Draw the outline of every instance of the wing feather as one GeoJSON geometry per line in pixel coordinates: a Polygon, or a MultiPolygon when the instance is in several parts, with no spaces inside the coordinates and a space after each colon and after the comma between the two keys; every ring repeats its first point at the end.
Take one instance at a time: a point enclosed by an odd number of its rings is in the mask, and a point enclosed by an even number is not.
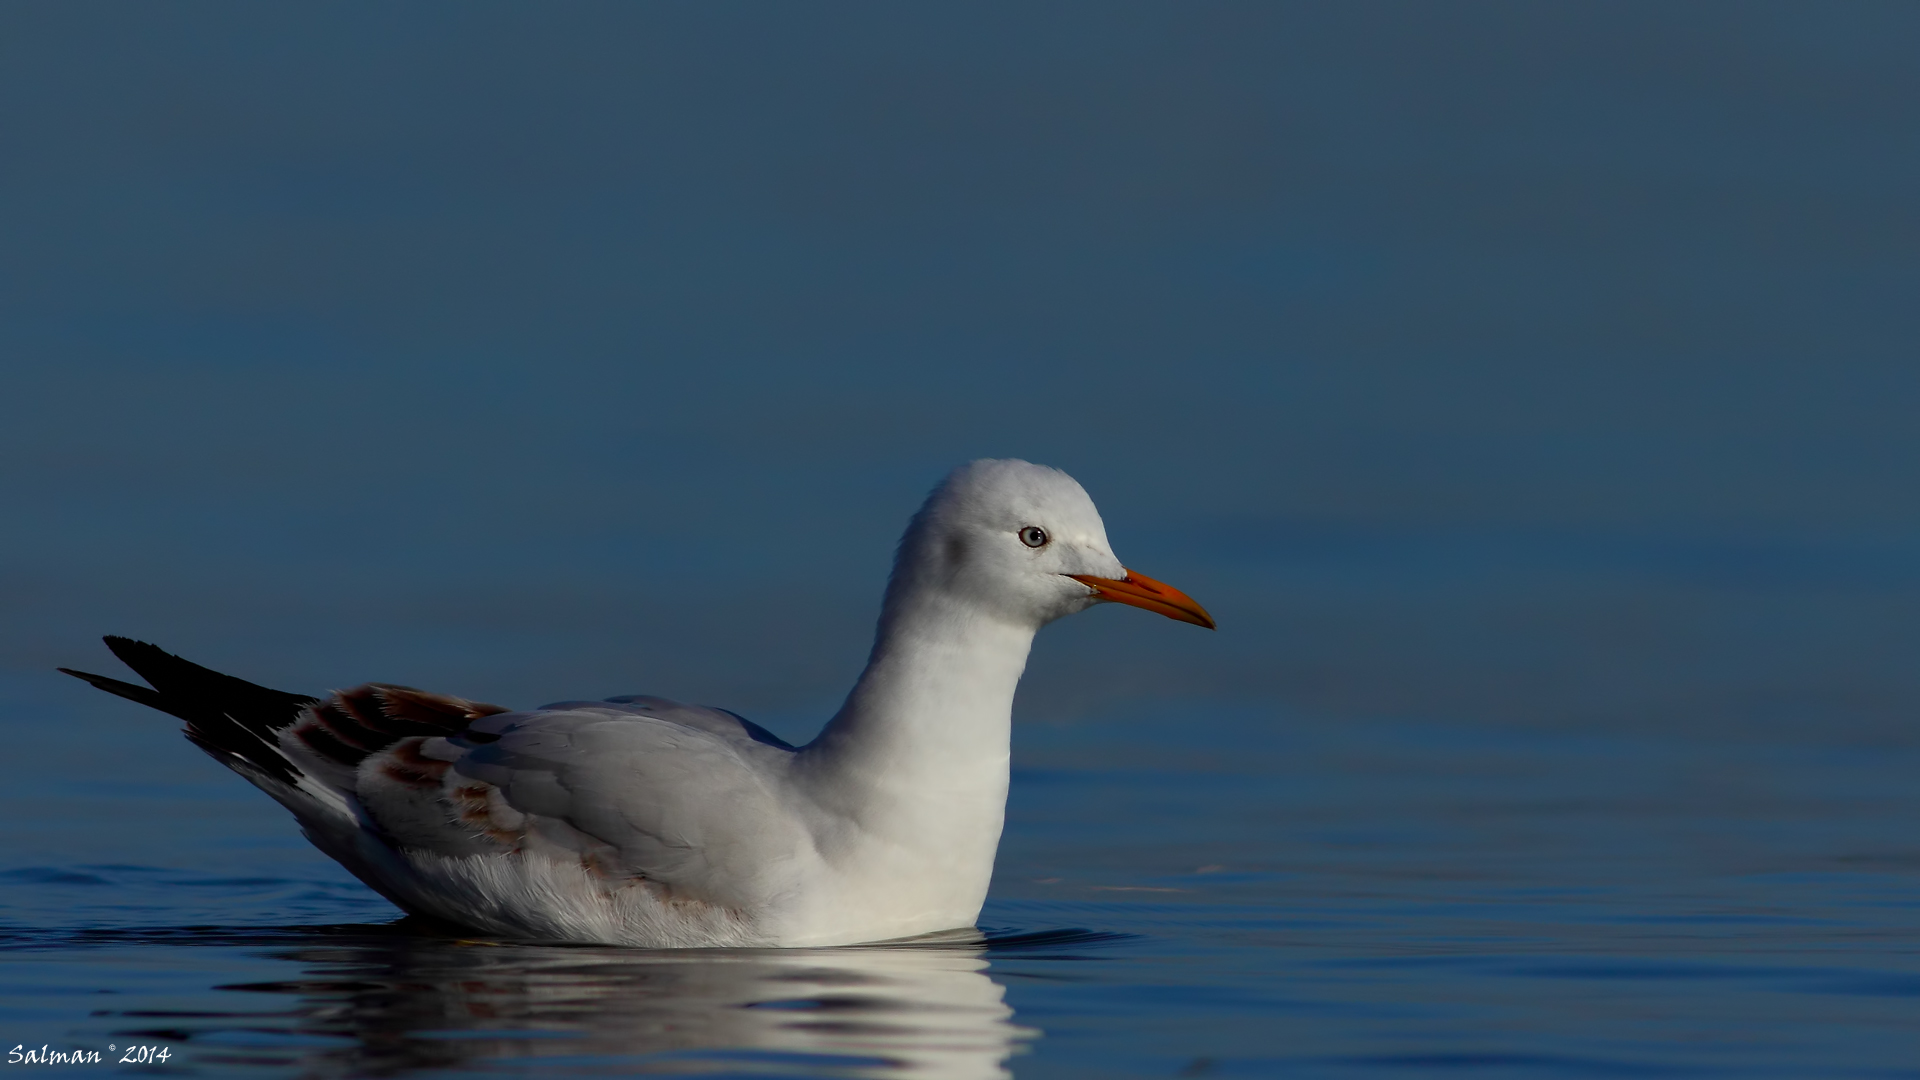
{"type": "Polygon", "coordinates": [[[498,740],[471,748],[452,764],[452,775],[493,786],[515,810],[534,817],[555,819],[608,850],[618,872],[664,885],[710,903],[748,903],[754,899],[719,886],[720,881],[741,882],[747,890],[758,892],[757,878],[778,876],[800,839],[791,817],[779,804],[769,780],[789,754],[744,734],[737,740],[656,717],[602,706],[530,714],[502,727],[498,740]]]}

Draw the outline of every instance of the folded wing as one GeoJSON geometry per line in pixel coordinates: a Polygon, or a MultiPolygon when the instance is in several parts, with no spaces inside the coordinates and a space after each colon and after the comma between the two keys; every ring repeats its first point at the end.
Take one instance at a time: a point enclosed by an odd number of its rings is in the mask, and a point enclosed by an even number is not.
{"type": "Polygon", "coordinates": [[[567,703],[525,712],[396,685],[369,684],[317,698],[271,690],[190,663],[143,642],[108,637],[108,646],[152,687],[69,670],[97,687],[181,717],[188,739],[289,807],[318,844],[389,896],[404,901],[409,891],[395,878],[412,856],[540,856],[578,861],[611,888],[645,881],[666,897],[748,908],[783,889],[785,872],[808,845],[793,815],[780,807],[779,781],[793,748],[733,714],[646,697],[567,703]]]}

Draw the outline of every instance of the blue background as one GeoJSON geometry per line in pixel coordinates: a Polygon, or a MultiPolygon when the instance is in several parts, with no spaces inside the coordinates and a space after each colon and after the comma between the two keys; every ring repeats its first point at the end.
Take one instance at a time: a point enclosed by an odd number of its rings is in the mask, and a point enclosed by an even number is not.
{"type": "MultiPolygon", "coordinates": [[[[856,675],[893,547],[908,514],[945,469],[980,455],[1062,466],[1088,486],[1129,566],[1180,585],[1214,611],[1214,635],[1107,608],[1042,634],[1016,712],[1020,777],[998,896],[1007,905],[1072,855],[1107,874],[1197,873],[1202,862],[1253,874],[1245,911],[1272,913],[1302,894],[1300,841],[1384,864],[1510,852],[1530,868],[1527,889],[1650,885],[1743,851],[1724,868],[1786,919],[1871,892],[1884,954],[1911,955],[1911,768],[1920,767],[1920,10],[1908,3],[10,5],[0,10],[0,717],[11,746],[14,922],[24,933],[86,926],[380,921],[392,914],[303,848],[288,820],[185,745],[163,720],[50,674],[55,665],[111,670],[101,633],[137,636],[244,678],[306,692],[382,679],[517,706],[641,691],[735,708],[791,737],[807,737],[856,675]],[[225,882],[232,867],[267,860],[265,880],[320,882],[310,904],[269,888],[255,908],[175,889],[93,909],[45,875],[129,865],[225,882]],[[1505,823],[1575,813],[1586,840],[1417,833],[1479,797],[1536,799],[1487,812],[1505,823]],[[1867,868],[1882,877],[1756,884],[1744,875],[1867,868]],[[1143,786],[1213,793],[1163,804],[1129,802],[1143,786]],[[1724,814],[1728,837],[1656,845],[1724,814]]],[[[1089,906],[1002,910],[1001,923],[1120,930],[1175,919],[1089,906]]],[[[1168,1068],[1272,1067],[1274,1049],[1155,1043],[1168,1068]]],[[[1411,908],[1380,917],[1423,948],[1453,938],[1411,908]]],[[[1849,1036],[1862,1068],[1907,1060],[1914,1046],[1849,1036]]]]}
{"type": "Polygon", "coordinates": [[[515,700],[637,688],[760,709],[825,708],[856,672],[892,541],[923,491],[957,461],[1015,455],[1066,467],[1094,492],[1122,555],[1211,603],[1231,632],[1204,642],[1109,611],[1050,635],[1031,690],[1071,696],[1099,668],[1130,698],[1147,688],[1268,697],[1346,713],[1456,712],[1734,719],[1753,679],[1869,723],[1903,717],[1917,620],[1854,593],[1912,589],[1920,468],[1918,85],[1909,5],[1260,5],[796,9],[777,5],[342,7],[300,14],[243,4],[160,7],[14,5],[0,40],[0,328],[6,669],[30,673],[85,657],[97,632],[135,633],[299,687],[390,676],[515,700]],[[1751,643],[1753,606],[1818,608],[1751,643]],[[1460,595],[1415,601],[1381,562],[1460,595]],[[1460,657],[1462,623],[1491,636],[1460,657]]]}

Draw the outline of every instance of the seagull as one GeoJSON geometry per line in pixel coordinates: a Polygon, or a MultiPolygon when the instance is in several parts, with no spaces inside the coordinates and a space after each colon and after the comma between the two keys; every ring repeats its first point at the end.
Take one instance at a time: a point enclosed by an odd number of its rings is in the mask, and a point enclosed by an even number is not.
{"type": "Polygon", "coordinates": [[[1063,471],[1014,459],[985,459],[958,467],[926,498],[900,541],[868,663],[842,706],[813,741],[797,748],[736,713],[648,696],[562,702],[525,712],[392,684],[370,683],[319,698],[268,689],[191,663],[144,642],[109,636],[106,645],[149,686],[62,668],[98,688],[184,719],[187,739],[283,804],[316,846],[402,909],[497,941],[648,948],[829,946],[895,940],[973,927],[984,901],[1003,824],[1009,780],[1011,704],[1035,634],[1046,623],[1109,601],[1212,629],[1209,613],[1181,591],[1125,568],[1111,550],[1100,514],[1082,487],[1063,471]]]}

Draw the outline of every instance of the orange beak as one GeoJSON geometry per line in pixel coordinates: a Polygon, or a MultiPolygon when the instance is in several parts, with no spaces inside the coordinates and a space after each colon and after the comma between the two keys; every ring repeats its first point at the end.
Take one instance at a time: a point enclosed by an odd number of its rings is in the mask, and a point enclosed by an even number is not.
{"type": "Polygon", "coordinates": [[[1216,628],[1214,620],[1196,601],[1177,589],[1127,569],[1125,579],[1112,579],[1076,574],[1065,575],[1090,587],[1099,599],[1135,606],[1180,621],[1212,629],[1216,628]]]}

